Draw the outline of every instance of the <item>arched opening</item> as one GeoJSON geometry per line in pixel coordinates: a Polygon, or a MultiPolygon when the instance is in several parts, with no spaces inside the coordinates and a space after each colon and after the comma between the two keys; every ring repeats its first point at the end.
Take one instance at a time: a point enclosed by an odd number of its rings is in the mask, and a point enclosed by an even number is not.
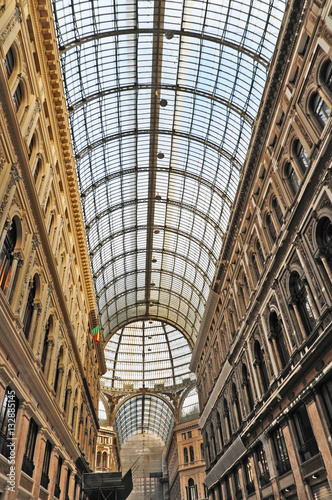
{"type": "Polygon", "coordinates": [[[327,104],[320,94],[316,92],[311,96],[310,105],[310,109],[317,120],[322,129],[323,128],[324,128],[330,116],[330,110],[327,104]]]}
{"type": "Polygon", "coordinates": [[[242,367],[242,382],[247,401],[247,406],[248,404],[249,411],[252,411],[254,406],[254,402],[252,392],[251,386],[250,382],[246,365],[243,362],[242,367]]]}
{"type": "Polygon", "coordinates": [[[27,302],[23,319],[23,331],[26,338],[29,339],[30,330],[32,322],[32,318],[34,310],[34,300],[36,295],[37,289],[37,275],[35,275],[32,281],[29,286],[29,291],[27,299],[27,302]]]}
{"type": "Polygon", "coordinates": [[[218,410],[217,413],[217,432],[219,443],[219,448],[221,452],[224,446],[223,434],[222,431],[221,420],[220,415],[218,410]]]}
{"type": "Polygon", "coordinates": [[[4,292],[8,286],[11,274],[11,271],[14,259],[13,254],[17,241],[17,233],[16,224],[13,219],[10,229],[7,231],[0,254],[0,287],[4,292]]]}
{"type": "Polygon", "coordinates": [[[197,487],[195,484],[194,480],[191,478],[188,480],[187,495],[188,500],[197,500],[198,498],[197,491],[197,487]]]}
{"type": "Polygon", "coordinates": [[[314,328],[316,324],[317,319],[312,305],[308,295],[306,287],[304,282],[297,271],[293,271],[290,275],[289,284],[290,293],[293,301],[293,305],[299,315],[300,329],[303,325],[305,335],[309,335],[314,328]]]}
{"type": "Polygon", "coordinates": [[[277,234],[270,214],[268,213],[266,216],[266,223],[269,235],[272,242],[276,242],[275,241],[277,237],[277,234]]]}
{"type": "Polygon", "coordinates": [[[12,74],[15,67],[16,60],[14,50],[12,46],[11,46],[7,52],[6,54],[5,61],[5,66],[8,79],[9,79],[12,74]]]}
{"type": "Polygon", "coordinates": [[[188,448],[186,447],[185,446],[183,450],[184,456],[184,463],[187,464],[188,464],[189,460],[188,453],[188,448]]]}
{"type": "Polygon", "coordinates": [[[282,326],[280,321],[275,311],[272,311],[269,318],[270,331],[272,340],[274,341],[277,349],[277,353],[281,366],[280,368],[284,368],[288,362],[289,358],[289,354],[283,332],[282,326]]]}
{"type": "Polygon", "coordinates": [[[236,387],[234,383],[232,385],[232,400],[235,418],[236,418],[237,427],[239,427],[240,426],[242,422],[242,418],[241,413],[240,404],[236,387]]]}
{"type": "Polygon", "coordinates": [[[272,201],[272,209],[274,213],[275,214],[279,224],[279,226],[282,226],[283,222],[283,214],[279,203],[276,197],[274,197],[272,201]]]}
{"type": "Polygon", "coordinates": [[[269,385],[269,381],[266,366],[262,349],[258,340],[256,340],[254,346],[254,354],[255,358],[254,361],[254,365],[258,371],[259,379],[261,383],[261,388],[263,393],[265,393],[268,389],[269,385]]]}
{"type": "Polygon", "coordinates": [[[293,146],[294,154],[303,172],[309,167],[309,157],[307,153],[299,139],[295,139],[293,146]]]}
{"type": "Polygon", "coordinates": [[[287,161],[284,168],[285,174],[286,180],[287,178],[288,183],[292,196],[295,196],[298,190],[300,185],[300,181],[291,163],[287,161]]]}

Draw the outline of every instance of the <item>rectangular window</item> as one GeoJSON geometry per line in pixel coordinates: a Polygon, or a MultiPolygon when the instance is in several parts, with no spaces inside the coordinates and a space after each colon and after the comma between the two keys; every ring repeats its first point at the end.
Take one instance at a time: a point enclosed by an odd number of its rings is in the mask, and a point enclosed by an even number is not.
{"type": "Polygon", "coordinates": [[[71,472],[72,472],[70,468],[68,468],[67,473],[66,484],[65,495],[64,499],[67,500],[69,500],[68,491],[69,493],[69,488],[70,478],[71,472]]]}
{"type": "Polygon", "coordinates": [[[0,415],[0,454],[4,455],[8,459],[10,450],[8,444],[10,444],[11,440],[14,436],[15,424],[18,406],[18,400],[16,396],[14,391],[9,387],[7,387],[5,392],[0,415]]]}
{"type": "Polygon", "coordinates": [[[22,466],[22,470],[31,477],[34,469],[34,465],[33,461],[36,441],[38,430],[38,426],[36,422],[31,418],[30,420],[27,438],[26,442],[26,446],[22,466]]]}
{"type": "Polygon", "coordinates": [[[247,492],[249,495],[255,491],[255,490],[252,471],[250,459],[248,457],[245,463],[245,469],[246,483],[247,492]]]}
{"type": "Polygon", "coordinates": [[[192,432],[190,431],[188,431],[187,436],[188,434],[188,439],[192,437],[192,432]]]}
{"type": "Polygon", "coordinates": [[[287,450],[283,434],[281,428],[278,428],[272,432],[271,436],[274,450],[276,458],[276,466],[278,471],[280,476],[290,470],[290,464],[287,450]]]}
{"type": "Polygon", "coordinates": [[[319,452],[316,441],[307,412],[305,405],[301,404],[293,415],[293,419],[297,438],[299,446],[298,450],[302,461],[306,461],[315,455],[319,452]]]}
{"type": "Polygon", "coordinates": [[[48,473],[49,473],[50,460],[51,456],[52,448],[52,444],[48,441],[47,440],[46,444],[43,463],[42,472],[41,482],[41,486],[47,490],[48,489],[49,479],[48,473]]]}
{"type": "Polygon", "coordinates": [[[56,480],[55,488],[54,492],[54,496],[59,499],[60,498],[61,488],[60,490],[61,472],[62,468],[63,460],[61,456],[59,456],[58,460],[58,464],[56,480]]]}
{"type": "Polygon", "coordinates": [[[186,440],[187,436],[186,437],[186,433],[182,433],[182,439],[185,440],[186,440]]]}

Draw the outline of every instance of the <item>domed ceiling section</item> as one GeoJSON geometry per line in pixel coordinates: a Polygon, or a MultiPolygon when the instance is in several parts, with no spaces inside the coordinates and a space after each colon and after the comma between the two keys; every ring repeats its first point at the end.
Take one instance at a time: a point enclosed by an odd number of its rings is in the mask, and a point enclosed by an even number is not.
{"type": "Polygon", "coordinates": [[[212,283],[225,231],[227,226],[281,22],[286,2],[279,0],[224,1],[218,0],[53,0],[53,4],[85,222],[103,334],[106,339],[122,326],[134,320],[155,317],[176,325],[194,343],[212,283]]]}
{"type": "Polygon", "coordinates": [[[107,372],[101,379],[102,383],[108,388],[125,389],[131,385],[134,390],[145,388],[154,389],[173,388],[180,385],[185,381],[195,380],[194,374],[189,371],[189,364],[191,356],[191,349],[188,342],[182,333],[174,327],[163,322],[150,320],[133,323],[117,331],[106,344],[105,353],[107,372]]]}

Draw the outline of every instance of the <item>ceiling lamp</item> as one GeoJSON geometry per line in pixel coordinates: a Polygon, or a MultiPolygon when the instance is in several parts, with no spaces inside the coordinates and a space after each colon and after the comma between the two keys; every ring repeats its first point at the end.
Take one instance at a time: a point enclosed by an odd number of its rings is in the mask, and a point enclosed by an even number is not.
{"type": "Polygon", "coordinates": [[[165,37],[169,40],[173,38],[174,36],[174,32],[171,30],[167,30],[165,33],[165,37]]]}
{"type": "Polygon", "coordinates": [[[158,159],[163,159],[164,158],[164,154],[161,152],[160,151],[157,155],[158,159]]]}
{"type": "Polygon", "coordinates": [[[160,106],[162,107],[166,107],[168,103],[166,99],[161,99],[160,102],[160,106]]]}

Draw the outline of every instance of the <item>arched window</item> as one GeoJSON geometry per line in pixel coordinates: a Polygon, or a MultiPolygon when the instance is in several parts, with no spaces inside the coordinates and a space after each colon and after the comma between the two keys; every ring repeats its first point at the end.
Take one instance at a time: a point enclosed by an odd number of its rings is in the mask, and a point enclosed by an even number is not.
{"type": "Polygon", "coordinates": [[[204,437],[206,452],[206,457],[208,465],[211,463],[211,455],[210,450],[209,441],[208,437],[207,432],[205,432],[204,437]]]}
{"type": "Polygon", "coordinates": [[[50,324],[52,321],[52,317],[50,316],[45,328],[45,330],[43,346],[41,358],[42,371],[45,372],[46,361],[47,357],[48,349],[48,344],[50,329],[50,324]]]}
{"type": "Polygon", "coordinates": [[[240,426],[242,422],[242,419],[240,405],[237,390],[235,385],[233,382],[232,387],[232,401],[234,410],[235,418],[236,416],[237,425],[240,426]]]}
{"type": "Polygon", "coordinates": [[[317,319],[313,308],[311,303],[304,283],[301,279],[297,271],[293,271],[290,276],[289,287],[294,306],[297,309],[303,324],[306,334],[309,335],[315,326],[317,319]]]}
{"type": "Polygon", "coordinates": [[[220,450],[222,450],[224,446],[223,434],[222,433],[221,420],[219,412],[217,410],[217,435],[218,433],[219,446],[220,450]]]}
{"type": "Polygon", "coordinates": [[[330,114],[330,110],[327,104],[323,98],[322,98],[318,92],[315,92],[312,96],[311,98],[310,105],[311,110],[321,126],[321,128],[325,126],[329,118],[330,114]]]}
{"type": "Polygon", "coordinates": [[[189,451],[190,461],[191,463],[194,462],[195,459],[194,454],[194,450],[193,446],[191,446],[189,447],[189,451]]]}
{"type": "Polygon", "coordinates": [[[70,405],[70,396],[72,391],[71,388],[71,371],[69,371],[66,388],[65,395],[64,407],[63,408],[66,415],[67,417],[70,405]]]}
{"type": "Polygon", "coordinates": [[[202,442],[200,445],[201,457],[202,461],[203,460],[205,459],[204,450],[204,445],[202,442]]]}
{"type": "Polygon", "coordinates": [[[328,261],[331,266],[332,252],[332,224],[330,218],[326,217],[322,217],[319,221],[317,225],[316,232],[316,238],[317,244],[319,249],[323,255],[328,261]]]}
{"type": "Polygon", "coordinates": [[[20,107],[21,103],[23,99],[24,92],[23,87],[23,85],[21,81],[20,80],[17,86],[13,95],[13,100],[16,111],[18,111],[20,107]]]}
{"type": "Polygon", "coordinates": [[[214,428],[212,422],[210,422],[210,433],[211,441],[212,457],[213,461],[215,458],[217,453],[216,450],[215,436],[214,432],[214,428]]]}
{"type": "Polygon", "coordinates": [[[10,77],[13,72],[15,65],[15,56],[14,51],[12,47],[10,47],[6,55],[5,60],[5,66],[7,74],[8,80],[10,77]]]}
{"type": "Polygon", "coordinates": [[[188,456],[188,451],[187,447],[184,447],[183,451],[184,455],[184,463],[187,464],[188,464],[189,459],[188,456]]]}
{"type": "Polygon", "coordinates": [[[16,225],[13,220],[11,227],[7,232],[4,241],[0,254],[0,285],[1,289],[5,291],[5,290],[8,285],[12,267],[13,261],[13,253],[16,245],[17,239],[17,234],[16,225]]]}
{"type": "Polygon", "coordinates": [[[34,276],[33,280],[30,285],[29,288],[29,292],[23,320],[23,330],[24,334],[27,339],[29,338],[29,333],[31,325],[33,312],[33,306],[37,288],[36,276],[34,276]]]}
{"type": "Polygon", "coordinates": [[[102,459],[102,468],[105,469],[107,468],[107,452],[105,452],[107,451],[103,452],[102,459]]]}
{"type": "Polygon", "coordinates": [[[61,346],[58,357],[57,362],[55,377],[54,382],[54,390],[56,394],[57,396],[61,385],[61,376],[63,372],[63,365],[62,367],[63,361],[63,347],[61,346]]]}
{"type": "Polygon", "coordinates": [[[256,247],[258,256],[261,264],[262,269],[263,268],[265,263],[265,260],[261,245],[259,240],[257,240],[256,247]]]}
{"type": "Polygon", "coordinates": [[[224,412],[223,416],[224,418],[227,436],[228,439],[230,439],[232,432],[230,419],[227,401],[225,397],[223,403],[224,408],[224,412]]]}
{"type": "Polygon", "coordinates": [[[275,342],[279,359],[281,364],[281,368],[284,368],[288,362],[289,358],[289,355],[284,336],[281,324],[275,311],[272,311],[269,318],[270,329],[271,337],[275,342]]]}
{"type": "Polygon", "coordinates": [[[188,500],[197,500],[198,498],[197,491],[197,487],[195,484],[193,479],[191,477],[188,481],[188,486],[187,490],[188,494],[188,500]]]}
{"type": "Polygon", "coordinates": [[[252,268],[253,266],[256,281],[258,282],[260,278],[260,274],[259,269],[258,267],[255,253],[253,253],[251,258],[252,264],[252,268]]]}
{"type": "Polygon", "coordinates": [[[259,469],[259,474],[261,486],[264,486],[269,482],[270,476],[267,459],[266,458],[265,450],[264,449],[262,443],[261,443],[257,446],[256,451],[257,461],[259,469]]]}
{"type": "Polygon", "coordinates": [[[243,362],[242,367],[242,382],[247,400],[249,411],[252,411],[254,406],[254,402],[252,392],[251,386],[246,365],[243,362]]]}
{"type": "Polygon", "coordinates": [[[298,138],[294,142],[293,149],[294,147],[294,153],[300,165],[302,170],[305,171],[309,166],[309,157],[306,151],[298,138]]]}
{"type": "Polygon", "coordinates": [[[97,453],[96,463],[96,467],[99,468],[100,468],[101,462],[101,453],[99,450],[97,453]]]}
{"type": "Polygon", "coordinates": [[[37,183],[38,178],[41,168],[41,160],[42,159],[38,158],[37,161],[35,168],[34,173],[33,175],[35,184],[37,183]]]}
{"type": "Polygon", "coordinates": [[[298,190],[300,185],[300,181],[291,163],[287,162],[285,166],[285,176],[288,182],[291,192],[292,196],[293,195],[294,197],[298,190]]]}
{"type": "Polygon", "coordinates": [[[271,217],[269,213],[266,216],[266,223],[270,237],[273,243],[274,242],[275,242],[277,236],[275,228],[271,217]]]}
{"type": "Polygon", "coordinates": [[[31,139],[28,150],[28,155],[30,161],[35,145],[36,145],[36,139],[35,134],[34,134],[31,139]]]}
{"type": "Polygon", "coordinates": [[[263,392],[266,392],[269,386],[269,380],[268,378],[266,366],[262,349],[258,340],[256,340],[254,346],[254,354],[255,358],[254,361],[254,365],[258,371],[261,384],[263,392]]]}
{"type": "Polygon", "coordinates": [[[277,218],[278,222],[280,226],[283,224],[283,214],[280,206],[278,201],[276,197],[274,197],[272,201],[272,208],[277,218]]]}

